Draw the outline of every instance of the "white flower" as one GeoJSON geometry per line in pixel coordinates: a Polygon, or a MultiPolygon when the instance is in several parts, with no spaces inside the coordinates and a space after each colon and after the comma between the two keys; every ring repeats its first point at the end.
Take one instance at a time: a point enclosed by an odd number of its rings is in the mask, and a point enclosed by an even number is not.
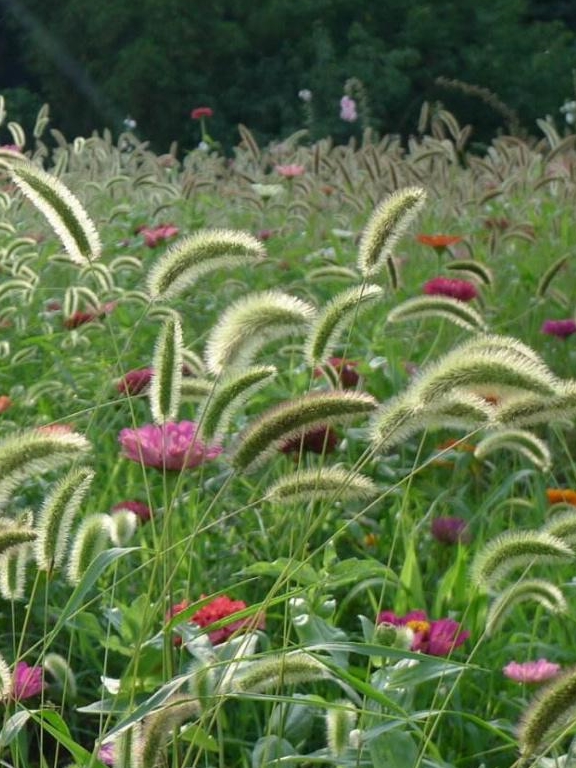
{"type": "Polygon", "coordinates": [[[313,95],[310,89],[303,89],[298,92],[298,96],[303,102],[308,103],[312,100],[313,95]]]}

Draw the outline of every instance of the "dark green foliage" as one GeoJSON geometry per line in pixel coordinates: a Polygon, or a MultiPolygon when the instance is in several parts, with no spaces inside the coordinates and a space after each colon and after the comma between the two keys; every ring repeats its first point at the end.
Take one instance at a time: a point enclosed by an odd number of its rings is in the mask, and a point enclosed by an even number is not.
{"type": "Polygon", "coordinates": [[[54,120],[70,136],[107,126],[119,132],[128,113],[138,122],[137,133],[163,152],[171,141],[178,138],[182,149],[191,149],[200,139],[199,126],[188,118],[191,108],[207,105],[215,110],[207,131],[225,147],[236,142],[238,122],[253,128],[259,140],[288,135],[305,124],[304,104],[297,98],[299,89],[312,90],[312,138],[330,134],[339,142],[360,134],[362,125],[342,122],[338,114],[345,81],[357,77],[367,88],[372,127],[380,133],[413,133],[422,100],[441,101],[461,122],[474,124],[474,140],[490,137],[504,118],[478,98],[435,85],[439,75],[490,89],[519,114],[521,123],[531,132],[536,119],[550,113],[562,121],[558,108],[572,93],[571,61],[574,43],[574,17],[558,2],[545,5],[534,0],[436,0],[432,2],[397,0],[258,0],[213,0],[208,13],[204,3],[183,0],[125,0],[121,3],[62,0],[57,16],[44,0],[0,0],[8,25],[0,33],[0,49],[7,34],[13,36],[11,68],[23,67],[41,84],[42,98],[51,104],[54,120]],[[551,15],[549,5],[557,6],[557,16],[551,15]]]}

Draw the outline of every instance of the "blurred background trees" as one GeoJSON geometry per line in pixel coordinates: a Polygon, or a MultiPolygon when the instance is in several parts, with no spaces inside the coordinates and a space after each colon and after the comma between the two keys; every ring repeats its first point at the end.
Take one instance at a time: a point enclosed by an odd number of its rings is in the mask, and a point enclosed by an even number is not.
{"type": "Polygon", "coordinates": [[[195,106],[211,106],[215,112],[208,129],[226,148],[238,141],[237,123],[246,123],[261,141],[281,138],[304,126],[305,104],[297,97],[300,89],[312,90],[312,138],[330,134],[339,142],[360,131],[360,126],[340,120],[339,103],[346,80],[357,77],[365,86],[370,110],[370,125],[379,133],[414,134],[422,101],[440,101],[463,123],[473,123],[475,141],[488,141],[505,122],[503,116],[476,96],[436,83],[438,77],[457,80],[494,91],[518,116],[526,131],[536,133],[535,120],[550,113],[561,124],[560,105],[574,96],[572,69],[576,69],[576,5],[569,0],[299,0],[113,0],[0,0],[0,90],[7,99],[10,119],[21,121],[29,130],[33,114],[44,100],[50,104],[53,123],[70,138],[109,126],[117,134],[127,114],[137,121],[137,134],[162,152],[175,139],[185,151],[199,142],[199,131],[188,115],[195,106]]]}

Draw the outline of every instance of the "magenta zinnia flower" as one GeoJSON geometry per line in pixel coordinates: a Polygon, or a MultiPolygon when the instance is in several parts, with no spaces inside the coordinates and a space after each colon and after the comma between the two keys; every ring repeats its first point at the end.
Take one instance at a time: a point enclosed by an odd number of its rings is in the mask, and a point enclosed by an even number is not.
{"type": "Polygon", "coordinates": [[[30,666],[25,662],[18,662],[15,667],[13,678],[13,685],[11,697],[15,700],[21,700],[33,697],[39,694],[42,690],[44,686],[43,679],[43,668],[40,666],[30,666]]]}
{"type": "Polygon", "coordinates": [[[502,670],[505,676],[517,682],[524,683],[539,683],[544,682],[556,676],[560,670],[560,665],[550,662],[543,658],[536,661],[519,663],[514,661],[505,666],[502,670]]]}
{"type": "Polygon", "coordinates": [[[478,291],[475,285],[469,281],[452,278],[436,277],[426,282],[423,287],[424,293],[430,295],[442,295],[457,299],[461,301],[467,302],[472,300],[478,296],[478,291]]]}
{"type": "Polygon", "coordinates": [[[129,370],[120,380],[116,386],[119,393],[131,395],[137,395],[146,389],[150,383],[153,375],[153,370],[150,366],[144,368],[129,370]]]}
{"type": "Polygon", "coordinates": [[[137,233],[142,234],[146,245],[150,248],[155,248],[160,243],[178,234],[179,232],[179,228],[171,224],[160,224],[155,227],[142,226],[137,229],[137,233]]]}
{"type": "Polygon", "coordinates": [[[410,612],[404,616],[398,616],[391,611],[385,611],[379,614],[377,624],[386,623],[395,626],[405,626],[413,631],[414,637],[410,650],[417,651],[436,656],[446,656],[455,648],[463,644],[470,635],[468,631],[459,631],[460,624],[452,619],[429,620],[425,612],[417,610],[410,612]]]}
{"type": "Polygon", "coordinates": [[[340,117],[343,121],[350,122],[355,122],[358,118],[355,100],[346,95],[341,98],[340,103],[340,117]]]}
{"type": "Polygon", "coordinates": [[[152,516],[152,512],[149,506],[145,503],[134,500],[129,500],[127,501],[123,501],[116,504],[111,508],[111,512],[115,513],[126,510],[134,513],[142,523],[149,521],[152,516]]]}
{"type": "Polygon", "coordinates": [[[431,528],[432,536],[438,541],[445,544],[470,543],[471,539],[470,533],[466,521],[462,518],[446,516],[437,518],[432,521],[431,528]]]}
{"type": "Polygon", "coordinates": [[[222,448],[218,446],[205,446],[197,436],[197,427],[196,423],[188,421],[170,422],[163,426],[148,424],[135,429],[125,428],[120,431],[119,440],[123,450],[123,456],[131,460],[152,468],[179,471],[185,468],[192,468],[217,457],[222,452],[222,448]]]}
{"type": "Polygon", "coordinates": [[[546,320],[541,327],[541,332],[548,335],[553,335],[565,339],[576,332],[576,320],[569,318],[571,319],[557,320],[546,320]]]}

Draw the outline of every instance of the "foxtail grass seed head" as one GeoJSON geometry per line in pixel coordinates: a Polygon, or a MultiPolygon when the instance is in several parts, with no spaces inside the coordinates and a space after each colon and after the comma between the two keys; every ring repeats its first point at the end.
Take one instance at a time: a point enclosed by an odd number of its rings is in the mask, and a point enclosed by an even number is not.
{"type": "Polygon", "coordinates": [[[351,732],[355,727],[357,719],[357,710],[348,700],[338,700],[334,702],[334,706],[327,710],[326,717],[327,744],[330,755],[337,758],[343,755],[349,746],[351,732]]]}
{"type": "Polygon", "coordinates": [[[58,482],[44,502],[41,508],[37,528],[38,537],[35,544],[35,556],[38,569],[50,572],[62,567],[70,536],[70,530],[74,519],[79,510],[82,503],[95,476],[95,472],[85,467],[72,470],[62,479],[58,482]]]}
{"type": "Polygon", "coordinates": [[[0,442],[0,503],[6,502],[11,494],[20,483],[37,475],[56,469],[77,459],[89,451],[90,445],[84,436],[73,432],[46,430],[39,428],[8,437],[0,442]]]}
{"type": "Polygon", "coordinates": [[[215,386],[201,406],[198,418],[201,438],[207,440],[211,440],[224,434],[228,428],[235,411],[244,405],[250,398],[254,394],[266,385],[270,380],[276,376],[277,370],[275,366],[256,366],[237,374],[226,376],[215,386]]]}
{"type": "Polygon", "coordinates": [[[549,396],[533,393],[518,395],[510,399],[499,408],[495,418],[502,427],[519,428],[525,428],[545,424],[570,422],[576,415],[576,386],[570,382],[564,382],[557,387],[556,395],[549,396]]]}
{"type": "Polygon", "coordinates": [[[197,719],[200,714],[200,708],[197,701],[183,696],[178,696],[161,709],[148,717],[144,725],[138,748],[137,765],[143,768],[155,768],[162,763],[164,750],[173,731],[185,722],[197,719]]]}
{"type": "Polygon", "coordinates": [[[133,538],[138,526],[138,516],[133,512],[127,509],[122,509],[112,514],[110,522],[110,539],[115,546],[122,547],[126,546],[133,538]]]}
{"type": "Polygon", "coordinates": [[[526,458],[542,471],[547,471],[551,468],[552,460],[550,450],[545,442],[532,433],[526,430],[516,430],[511,429],[495,432],[485,437],[477,444],[474,455],[478,460],[482,460],[495,451],[502,450],[508,450],[520,454],[526,458]]]}
{"type": "Polygon", "coordinates": [[[110,536],[110,517],[105,514],[95,513],[86,517],[78,528],[73,540],[68,562],[67,579],[72,586],[79,583],[83,575],[94,560],[107,547],[110,536]]]}
{"type": "Polygon", "coordinates": [[[308,684],[319,680],[330,679],[331,675],[325,665],[314,657],[304,651],[296,651],[285,654],[277,654],[265,657],[251,663],[248,669],[232,679],[232,691],[237,692],[243,692],[264,693],[270,691],[282,690],[286,686],[292,686],[302,684],[308,684]]]}
{"type": "Polygon", "coordinates": [[[76,701],[78,692],[77,687],[76,678],[69,664],[65,658],[57,653],[49,653],[44,656],[42,665],[45,671],[52,677],[53,681],[52,685],[56,685],[63,699],[65,698],[67,702],[76,701]]]}
{"type": "Polygon", "coordinates": [[[9,524],[0,527],[0,556],[9,551],[10,549],[31,543],[35,541],[37,535],[35,531],[26,527],[21,527],[13,524],[9,524]]]}
{"type": "Polygon", "coordinates": [[[177,420],[178,410],[181,398],[183,353],[183,341],[182,326],[176,314],[166,319],[161,330],[156,344],[153,361],[153,372],[150,389],[150,403],[153,420],[158,425],[177,420]]]}
{"type": "Polygon", "coordinates": [[[377,285],[360,285],[342,292],[333,297],[319,312],[312,326],[306,345],[306,356],[309,364],[313,366],[324,362],[330,357],[338,340],[339,335],[347,322],[354,323],[359,313],[373,301],[382,298],[384,291],[377,285]]]}
{"type": "Polygon", "coordinates": [[[369,477],[337,467],[323,467],[319,469],[302,470],[280,478],[266,491],[266,498],[274,501],[290,503],[297,503],[335,498],[339,501],[356,500],[366,500],[377,496],[379,492],[378,487],[369,477]]]}
{"type": "Polygon", "coordinates": [[[549,745],[555,735],[572,723],[576,715],[576,667],[562,672],[554,678],[533,698],[521,719],[518,730],[518,740],[522,758],[529,758],[542,751],[549,745]]]}
{"type": "Polygon", "coordinates": [[[202,230],[180,240],[167,251],[160,259],[149,275],[148,286],[152,298],[173,298],[192,286],[200,277],[219,269],[230,269],[243,265],[247,270],[266,257],[266,251],[261,241],[246,232],[222,229],[202,230]]]}
{"type": "Polygon", "coordinates": [[[484,264],[476,260],[457,260],[446,263],[446,268],[451,271],[454,271],[460,274],[466,274],[482,283],[486,286],[491,286],[493,283],[493,275],[491,270],[484,264]]]}
{"type": "Polygon", "coordinates": [[[562,540],[543,531],[533,530],[517,531],[509,530],[492,539],[475,557],[471,567],[471,582],[482,589],[492,586],[516,568],[527,568],[535,564],[552,563],[573,560],[575,556],[574,551],[562,540]]]}
{"type": "Polygon", "coordinates": [[[208,370],[216,375],[232,367],[249,365],[254,355],[269,342],[291,335],[306,332],[315,315],[315,309],[309,304],[295,297],[278,290],[271,290],[247,295],[234,303],[224,312],[210,334],[206,346],[205,357],[208,370]]]}
{"type": "Polygon", "coordinates": [[[92,221],[79,201],[61,181],[32,163],[19,161],[11,166],[11,174],[14,181],[21,191],[46,218],[48,222],[61,241],[71,261],[82,266],[90,263],[100,257],[102,248],[99,236],[92,221]]]}
{"type": "Polygon", "coordinates": [[[491,636],[500,629],[508,616],[518,604],[529,601],[536,603],[552,614],[565,614],[568,609],[567,603],[560,589],[549,581],[542,579],[530,579],[517,582],[508,587],[495,598],[489,607],[486,619],[486,635],[491,636]]]}
{"type": "Polygon", "coordinates": [[[358,260],[358,267],[364,278],[371,278],[380,272],[386,265],[386,259],[392,256],[392,252],[400,238],[404,234],[423,206],[426,198],[426,192],[421,187],[409,187],[396,191],[378,205],[369,220],[365,228],[360,241],[358,260]]]}
{"type": "Polygon", "coordinates": [[[2,655],[0,653],[0,701],[6,701],[10,699],[13,691],[13,676],[7,663],[2,655]]]}
{"type": "Polygon", "coordinates": [[[6,600],[12,601],[21,600],[25,597],[26,579],[26,567],[28,562],[31,558],[31,546],[28,542],[10,548],[0,555],[0,595],[6,600]]]}
{"type": "Polygon", "coordinates": [[[576,507],[570,506],[562,508],[554,512],[541,528],[543,530],[551,535],[561,539],[574,548],[576,544],[576,507]]]}
{"type": "Polygon", "coordinates": [[[466,330],[473,332],[486,329],[486,324],[483,318],[477,310],[456,298],[436,296],[419,296],[407,300],[397,305],[388,313],[387,321],[393,323],[430,318],[443,318],[466,330]]]}
{"type": "Polygon", "coordinates": [[[283,442],[299,434],[302,430],[309,429],[323,425],[341,424],[370,413],[376,408],[376,402],[373,397],[365,393],[345,391],[333,391],[329,392],[313,392],[296,399],[284,402],[265,411],[253,424],[248,427],[240,437],[238,446],[232,460],[233,465],[238,469],[242,470],[261,462],[283,442]]]}

